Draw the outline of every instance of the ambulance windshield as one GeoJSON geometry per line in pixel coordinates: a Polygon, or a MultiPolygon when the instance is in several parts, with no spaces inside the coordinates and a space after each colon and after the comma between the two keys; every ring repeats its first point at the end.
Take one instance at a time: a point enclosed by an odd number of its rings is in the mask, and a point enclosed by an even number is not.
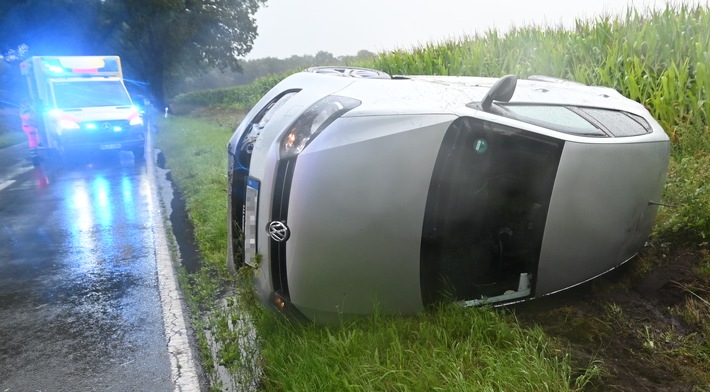
{"type": "Polygon", "coordinates": [[[103,80],[99,81],[78,81],[54,82],[54,91],[56,106],[59,109],[71,109],[91,107],[122,106],[131,106],[132,104],[128,94],[125,88],[121,82],[117,80],[103,80]]]}

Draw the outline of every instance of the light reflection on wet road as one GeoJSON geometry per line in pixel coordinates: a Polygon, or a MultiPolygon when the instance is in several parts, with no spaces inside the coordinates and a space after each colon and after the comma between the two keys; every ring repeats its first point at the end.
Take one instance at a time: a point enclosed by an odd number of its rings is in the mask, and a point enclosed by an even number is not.
{"type": "Polygon", "coordinates": [[[46,169],[35,168],[18,157],[26,153],[25,148],[0,149],[0,391],[161,391],[172,390],[170,363],[166,347],[157,283],[153,228],[151,222],[151,189],[145,164],[134,162],[130,152],[92,159],[93,163],[58,169],[46,164],[46,169]]]}

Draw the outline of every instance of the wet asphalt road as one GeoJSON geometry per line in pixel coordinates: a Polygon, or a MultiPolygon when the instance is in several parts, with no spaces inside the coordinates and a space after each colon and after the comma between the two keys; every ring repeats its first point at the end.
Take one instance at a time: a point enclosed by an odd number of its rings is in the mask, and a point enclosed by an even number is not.
{"type": "Polygon", "coordinates": [[[50,163],[36,169],[24,158],[27,153],[26,144],[0,150],[0,391],[172,391],[170,360],[167,350],[158,289],[151,211],[156,208],[149,197],[151,190],[145,163],[134,161],[132,154],[127,152],[95,157],[88,161],[62,168],[50,163]]]}

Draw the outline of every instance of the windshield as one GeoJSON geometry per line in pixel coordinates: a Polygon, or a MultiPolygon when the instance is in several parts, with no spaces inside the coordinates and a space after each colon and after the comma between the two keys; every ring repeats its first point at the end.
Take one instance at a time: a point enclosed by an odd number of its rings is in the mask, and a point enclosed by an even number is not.
{"type": "Polygon", "coordinates": [[[130,106],[131,102],[128,94],[125,88],[121,82],[117,80],[103,80],[99,81],[86,81],[54,82],[54,91],[57,109],[67,109],[89,107],[116,106],[130,106]]]}
{"type": "Polygon", "coordinates": [[[646,120],[637,115],[621,111],[608,109],[584,107],[537,104],[500,104],[506,111],[522,121],[541,126],[561,132],[582,136],[605,137],[609,136],[618,137],[643,135],[653,130],[646,120]]]}

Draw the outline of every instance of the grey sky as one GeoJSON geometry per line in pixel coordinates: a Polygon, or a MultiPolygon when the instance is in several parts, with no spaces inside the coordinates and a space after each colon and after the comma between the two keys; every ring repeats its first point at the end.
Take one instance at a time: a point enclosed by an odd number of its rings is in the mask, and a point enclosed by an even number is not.
{"type": "MultiPolygon", "coordinates": [[[[285,58],[295,55],[313,55],[322,50],[337,56],[352,55],[363,49],[375,52],[397,49],[409,49],[429,43],[436,43],[494,29],[505,32],[512,26],[536,25],[541,26],[572,26],[575,19],[592,19],[604,14],[623,14],[629,6],[643,10],[665,6],[666,0],[437,0],[424,2],[409,0],[361,0],[353,1],[331,0],[267,0],[267,6],[259,10],[256,15],[259,36],[256,40],[252,52],[245,58],[250,59],[269,57],[285,58]]],[[[681,1],[688,4],[698,4],[697,0],[681,1]]],[[[680,0],[672,0],[671,4],[677,4],[680,0]]]]}

